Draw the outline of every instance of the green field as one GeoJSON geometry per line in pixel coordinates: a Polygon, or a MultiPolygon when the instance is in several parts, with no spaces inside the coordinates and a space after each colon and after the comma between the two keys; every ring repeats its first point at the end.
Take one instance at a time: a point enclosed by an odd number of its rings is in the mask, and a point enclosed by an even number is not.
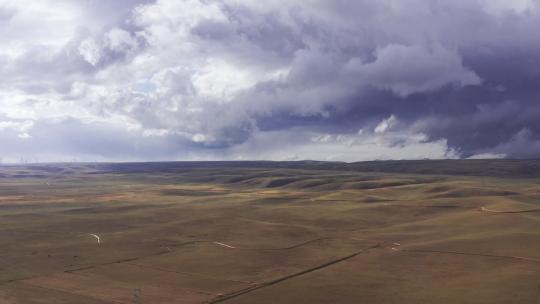
{"type": "Polygon", "coordinates": [[[79,304],[130,303],[293,303],[297,304],[372,303],[540,303],[540,173],[538,161],[405,161],[401,162],[339,163],[305,162],[286,163],[252,162],[113,164],[65,164],[0,166],[0,303],[75,303],[79,304]]]}

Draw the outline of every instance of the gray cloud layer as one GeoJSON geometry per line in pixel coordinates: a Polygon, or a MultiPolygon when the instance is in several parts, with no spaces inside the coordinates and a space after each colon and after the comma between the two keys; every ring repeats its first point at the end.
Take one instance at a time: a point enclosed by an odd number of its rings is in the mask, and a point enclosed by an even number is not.
{"type": "Polygon", "coordinates": [[[456,1],[404,0],[363,1],[205,0],[40,1],[0,0],[0,150],[5,161],[18,161],[21,157],[32,161],[85,160],[231,159],[288,159],[357,160],[399,158],[508,157],[540,157],[540,105],[537,101],[540,89],[540,37],[536,33],[540,23],[540,9],[537,1],[462,0],[456,1]]]}

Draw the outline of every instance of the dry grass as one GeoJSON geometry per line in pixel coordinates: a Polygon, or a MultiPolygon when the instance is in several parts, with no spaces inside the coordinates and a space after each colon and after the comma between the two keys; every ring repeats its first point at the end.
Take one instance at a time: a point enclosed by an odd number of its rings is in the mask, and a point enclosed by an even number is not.
{"type": "Polygon", "coordinates": [[[386,173],[362,173],[326,170],[240,167],[226,168],[209,166],[169,170],[135,170],[131,172],[97,171],[91,166],[12,167],[3,168],[0,186],[0,303],[82,303],[134,303],[134,289],[142,289],[141,303],[346,303],[540,303],[540,212],[500,213],[482,211],[481,207],[506,212],[540,209],[540,189],[535,178],[483,177],[386,173]],[[97,244],[91,233],[99,234],[102,244],[97,244]],[[214,242],[229,244],[234,249],[214,242]]]}

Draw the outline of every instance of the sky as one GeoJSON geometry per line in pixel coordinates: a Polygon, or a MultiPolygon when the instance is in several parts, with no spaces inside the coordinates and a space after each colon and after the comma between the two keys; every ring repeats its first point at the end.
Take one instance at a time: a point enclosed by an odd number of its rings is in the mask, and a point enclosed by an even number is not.
{"type": "Polygon", "coordinates": [[[246,0],[0,0],[0,161],[5,162],[214,160],[295,160],[354,161],[395,159],[488,158],[539,158],[540,151],[540,2],[535,0],[268,0],[264,1],[246,0]]]}

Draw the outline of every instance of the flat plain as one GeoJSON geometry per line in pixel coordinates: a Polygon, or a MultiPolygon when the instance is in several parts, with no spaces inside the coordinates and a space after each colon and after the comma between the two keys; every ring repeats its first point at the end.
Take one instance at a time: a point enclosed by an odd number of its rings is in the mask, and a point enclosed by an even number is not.
{"type": "Polygon", "coordinates": [[[310,303],[540,303],[540,161],[462,161],[373,162],[351,164],[315,162],[237,162],[13,165],[0,167],[0,303],[42,304],[71,303],[86,304],[127,303],[310,303]]]}

